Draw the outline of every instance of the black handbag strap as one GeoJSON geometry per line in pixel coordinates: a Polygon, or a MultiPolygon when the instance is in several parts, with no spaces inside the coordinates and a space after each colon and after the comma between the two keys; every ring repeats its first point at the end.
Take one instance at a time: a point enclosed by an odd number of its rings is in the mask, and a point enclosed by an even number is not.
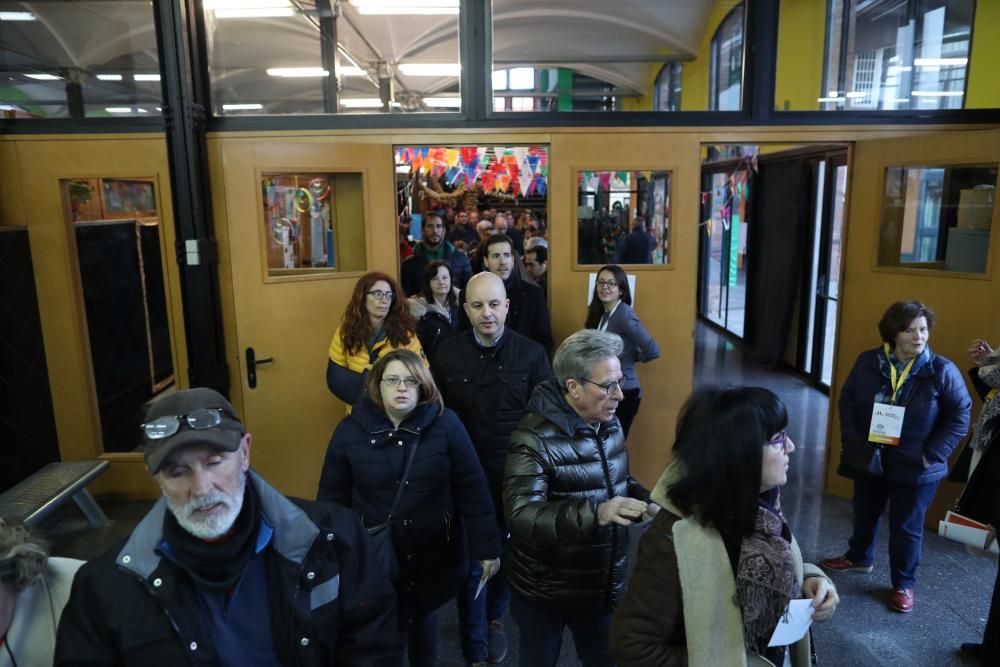
{"type": "Polygon", "coordinates": [[[396,511],[403,491],[407,483],[408,478],[415,456],[418,446],[418,442],[414,442],[407,457],[402,476],[392,505],[386,520],[387,524],[391,520],[396,511]]]}

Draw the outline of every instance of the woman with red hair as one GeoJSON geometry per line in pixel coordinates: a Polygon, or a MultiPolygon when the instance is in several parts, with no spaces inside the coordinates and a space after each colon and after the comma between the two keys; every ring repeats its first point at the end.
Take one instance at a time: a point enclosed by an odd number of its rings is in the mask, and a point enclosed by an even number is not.
{"type": "Polygon", "coordinates": [[[326,383],[332,393],[347,404],[349,414],[352,404],[361,396],[365,375],[380,357],[395,349],[408,349],[425,358],[415,331],[417,323],[408,311],[405,299],[395,280],[382,272],[370,272],[361,277],[356,284],[350,301],[330,344],[326,383]]]}

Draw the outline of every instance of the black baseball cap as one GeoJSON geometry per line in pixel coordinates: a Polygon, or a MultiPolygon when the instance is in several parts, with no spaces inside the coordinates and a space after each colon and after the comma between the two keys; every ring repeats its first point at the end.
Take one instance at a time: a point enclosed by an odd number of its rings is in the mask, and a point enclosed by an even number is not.
{"type": "Polygon", "coordinates": [[[245,432],[235,410],[229,401],[219,393],[209,388],[195,388],[176,392],[162,397],[148,405],[144,422],[148,424],[161,417],[179,417],[180,421],[177,432],[165,438],[151,439],[143,432],[143,452],[146,465],[152,474],[158,473],[166,460],[177,449],[193,445],[207,445],[223,451],[232,452],[238,449],[245,432]],[[218,409],[222,418],[219,424],[206,429],[196,429],[189,426],[184,417],[199,409],[218,409]]]}

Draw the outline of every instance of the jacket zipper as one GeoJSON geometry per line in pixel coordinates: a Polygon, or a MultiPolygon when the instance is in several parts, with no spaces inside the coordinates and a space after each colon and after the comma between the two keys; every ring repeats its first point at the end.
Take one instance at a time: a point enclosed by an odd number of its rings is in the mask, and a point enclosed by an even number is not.
{"type": "MultiPolygon", "coordinates": [[[[177,635],[182,644],[182,649],[187,649],[188,647],[184,646],[185,638],[181,631],[179,626],[167,605],[157,595],[153,589],[149,584],[148,581],[132,570],[118,565],[117,569],[128,574],[136,579],[153,599],[157,601],[177,635]]],[[[190,665],[197,665],[192,658],[190,650],[185,650],[190,665]]]]}

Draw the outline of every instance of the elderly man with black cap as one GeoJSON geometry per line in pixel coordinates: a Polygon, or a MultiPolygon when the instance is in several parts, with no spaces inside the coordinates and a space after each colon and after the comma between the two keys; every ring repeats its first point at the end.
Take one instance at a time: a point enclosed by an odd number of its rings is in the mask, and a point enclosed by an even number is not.
{"type": "Polygon", "coordinates": [[[164,494],[123,544],[83,566],[77,575],[57,635],[55,665],[338,665],[395,666],[402,662],[394,592],[373,562],[366,535],[354,513],[334,505],[287,499],[250,469],[251,434],[245,432],[231,404],[214,390],[199,388],[169,394],[148,407],[143,428],[145,464],[164,494]]]}

